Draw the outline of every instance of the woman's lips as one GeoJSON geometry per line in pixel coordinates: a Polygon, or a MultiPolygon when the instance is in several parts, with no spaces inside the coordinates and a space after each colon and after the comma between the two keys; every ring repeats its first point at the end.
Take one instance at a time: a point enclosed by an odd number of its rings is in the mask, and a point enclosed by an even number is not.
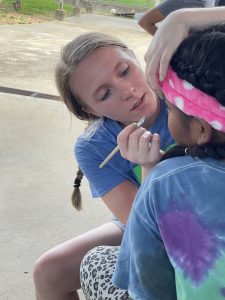
{"type": "Polygon", "coordinates": [[[132,111],[136,109],[143,101],[144,95],[134,104],[134,105],[131,110],[132,111]]]}

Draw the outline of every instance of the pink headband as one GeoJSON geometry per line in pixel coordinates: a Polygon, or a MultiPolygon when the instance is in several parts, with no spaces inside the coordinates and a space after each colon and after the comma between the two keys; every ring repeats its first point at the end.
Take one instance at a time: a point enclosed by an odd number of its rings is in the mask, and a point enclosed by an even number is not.
{"type": "Polygon", "coordinates": [[[174,71],[170,67],[167,73],[167,75],[162,84],[162,90],[167,100],[173,104],[182,111],[186,114],[189,115],[202,118],[214,128],[214,129],[225,132],[225,107],[218,103],[218,102],[214,97],[210,96],[198,89],[188,82],[179,78],[174,71]]]}

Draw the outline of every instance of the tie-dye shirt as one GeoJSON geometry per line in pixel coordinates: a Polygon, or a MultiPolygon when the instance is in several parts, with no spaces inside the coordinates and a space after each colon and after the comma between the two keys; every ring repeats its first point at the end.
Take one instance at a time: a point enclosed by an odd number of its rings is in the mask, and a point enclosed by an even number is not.
{"type": "Polygon", "coordinates": [[[148,176],[138,192],[128,223],[123,240],[113,279],[114,284],[120,288],[127,289],[132,299],[139,300],[219,300],[225,299],[225,162],[208,158],[203,160],[186,156],[166,160],[160,163],[148,176]]]}

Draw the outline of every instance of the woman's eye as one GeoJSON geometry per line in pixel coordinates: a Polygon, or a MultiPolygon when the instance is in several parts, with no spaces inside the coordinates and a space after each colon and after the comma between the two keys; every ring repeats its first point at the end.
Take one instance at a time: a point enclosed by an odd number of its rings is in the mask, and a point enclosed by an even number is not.
{"type": "Polygon", "coordinates": [[[120,77],[122,77],[126,76],[129,72],[129,66],[128,66],[121,72],[120,77]]]}
{"type": "Polygon", "coordinates": [[[100,99],[102,101],[106,100],[111,94],[111,89],[108,89],[103,95],[100,99]]]}

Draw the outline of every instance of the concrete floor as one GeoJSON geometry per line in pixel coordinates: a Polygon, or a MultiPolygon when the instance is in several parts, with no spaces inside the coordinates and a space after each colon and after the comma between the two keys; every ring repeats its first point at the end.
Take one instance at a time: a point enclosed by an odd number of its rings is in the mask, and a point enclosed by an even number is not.
{"type": "MultiPolygon", "coordinates": [[[[74,176],[77,169],[77,165],[73,155],[74,143],[77,137],[84,130],[84,124],[71,116],[62,103],[49,100],[0,93],[0,126],[1,130],[0,141],[0,237],[0,300],[35,300],[32,276],[32,266],[37,257],[50,248],[105,222],[110,219],[110,213],[101,201],[92,201],[87,182],[83,180],[82,189],[84,204],[83,211],[77,212],[72,207],[70,200],[74,176]]],[[[100,31],[114,34],[126,42],[136,53],[140,62],[144,66],[143,56],[151,38],[137,24],[135,20],[116,17],[89,15],[68,18],[61,22],[55,21],[47,23],[26,25],[0,25],[0,85],[3,86],[57,95],[54,80],[54,67],[57,60],[62,46],[80,33],[91,31],[100,31]]]]}

